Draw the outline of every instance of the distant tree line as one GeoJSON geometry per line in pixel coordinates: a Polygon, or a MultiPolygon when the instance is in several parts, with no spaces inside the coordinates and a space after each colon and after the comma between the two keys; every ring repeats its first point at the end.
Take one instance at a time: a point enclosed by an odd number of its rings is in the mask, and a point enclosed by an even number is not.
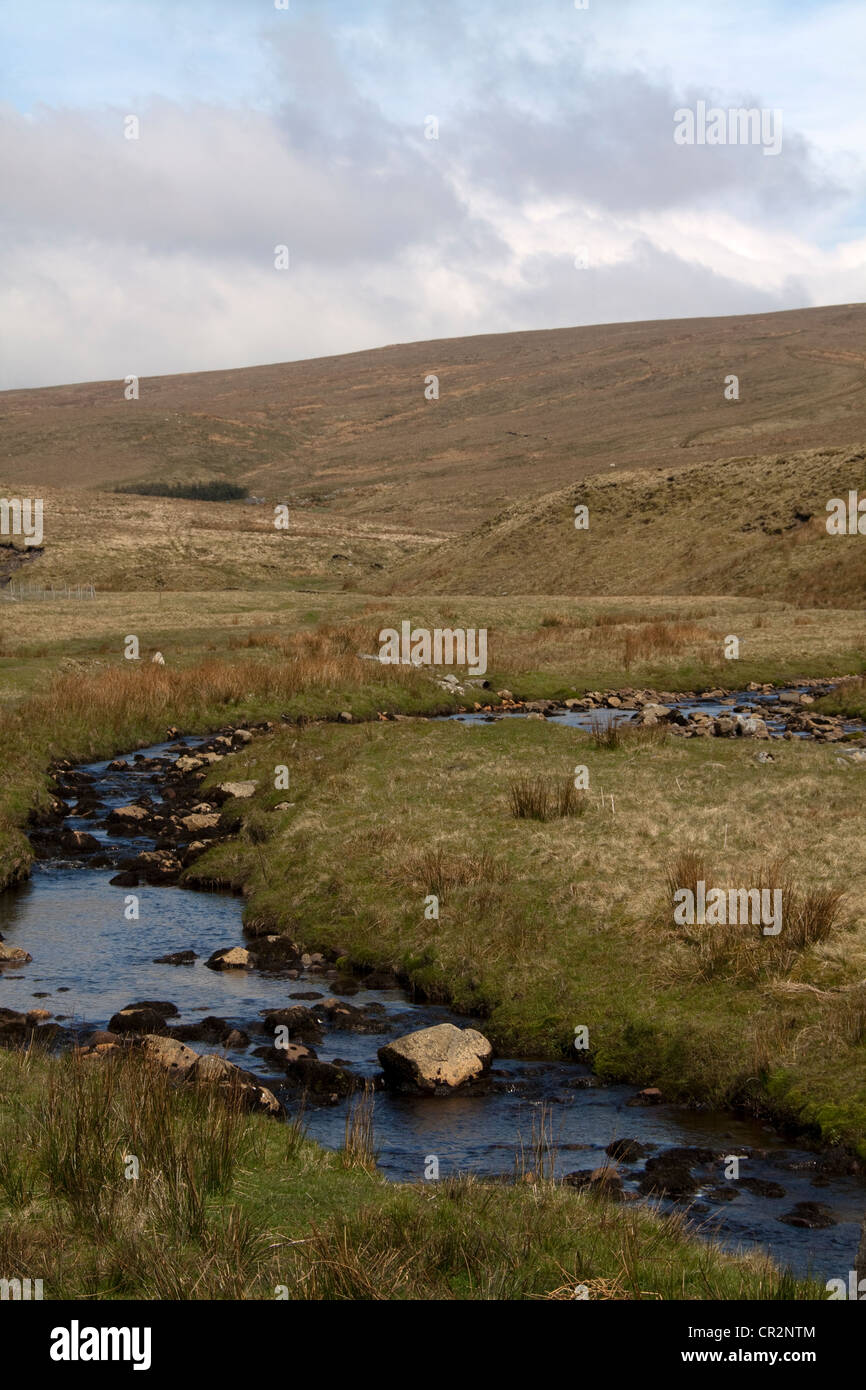
{"type": "Polygon", "coordinates": [[[163,497],[178,499],[217,501],[228,501],[241,500],[247,497],[247,487],[223,480],[201,481],[203,482],[171,483],[155,481],[122,485],[115,488],[116,493],[163,497]]]}

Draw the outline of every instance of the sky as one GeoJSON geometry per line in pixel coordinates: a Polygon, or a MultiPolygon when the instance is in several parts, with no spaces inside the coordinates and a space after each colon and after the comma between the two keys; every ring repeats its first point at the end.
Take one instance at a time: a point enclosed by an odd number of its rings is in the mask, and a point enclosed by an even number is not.
{"type": "Polygon", "coordinates": [[[590,0],[586,9],[566,0],[75,0],[4,0],[0,16],[0,389],[245,366],[349,352],[398,342],[619,321],[757,312],[866,300],[866,4],[861,0],[590,0]],[[697,110],[754,107],[773,114],[782,142],[776,155],[757,143],[677,143],[677,112],[697,110]]]}

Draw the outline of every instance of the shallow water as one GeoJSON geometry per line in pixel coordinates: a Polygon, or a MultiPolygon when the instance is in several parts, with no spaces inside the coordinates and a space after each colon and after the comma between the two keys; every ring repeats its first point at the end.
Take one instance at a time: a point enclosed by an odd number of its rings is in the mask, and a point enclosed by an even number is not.
{"type": "MultiPolygon", "coordinates": [[[[687,715],[693,710],[714,717],[728,715],[750,704],[765,722],[772,735],[781,737],[787,725],[775,710],[761,710],[761,706],[771,704],[784,694],[809,693],[806,687],[793,686],[778,689],[771,695],[757,692],[739,691],[725,698],[727,702],[701,699],[681,699],[666,702],[667,706],[687,715]]],[[[603,706],[592,710],[572,709],[552,710],[545,715],[546,719],[555,723],[590,731],[595,727],[605,728],[612,724],[628,724],[637,718],[640,710],[618,709],[603,706]]],[[[501,720],[528,718],[525,710],[509,710],[493,713],[482,711],[469,711],[459,714],[439,716],[440,719],[476,725],[485,725],[501,720]]],[[[866,722],[854,719],[843,721],[842,727],[846,733],[866,733],[866,722]]],[[[794,731],[794,738],[808,739],[813,736],[807,731],[794,731]]],[[[809,706],[799,712],[809,713],[809,706]]]]}
{"type": "MultiPolygon", "coordinates": [[[[495,1062],[491,1093],[426,1099],[375,1093],[375,1131],[380,1167],[389,1178],[422,1180],[429,1156],[438,1158],[440,1177],[459,1172],[513,1175],[521,1140],[526,1148],[525,1167],[531,1170],[533,1129],[547,1124],[554,1146],[553,1168],[559,1175],[605,1163],[605,1145],[625,1135],[656,1146],[655,1153],[674,1145],[709,1147],[730,1155],[762,1150],[741,1163],[740,1176],[773,1179],[786,1189],[783,1199],[758,1198],[739,1186],[737,1198],[693,1219],[730,1247],[762,1245],[797,1273],[846,1279],[853,1262],[866,1195],[864,1182],[844,1176],[815,1187],[816,1155],[786,1145],[769,1127],[729,1115],[664,1106],[628,1107],[634,1086],[597,1086],[584,1066],[500,1059],[495,1062]],[[777,1219],[799,1201],[819,1201],[830,1207],[840,1224],[820,1232],[791,1228],[777,1219]]],[[[10,945],[25,946],[33,963],[0,972],[0,1006],[23,1010],[41,1005],[65,1017],[64,1025],[105,1026],[112,1014],[131,1001],[151,998],[173,1001],[180,1013],[171,1023],[189,1023],[208,1013],[253,1032],[262,1010],[286,1005],[299,992],[331,993],[329,980],[313,973],[294,981],[257,971],[210,971],[203,963],[215,949],[241,943],[242,900],[231,895],[143,885],[136,889],[141,919],[130,922],[123,916],[128,889],[109,885],[116,867],[94,868],[83,862],[49,860],[35,863],[31,882],[0,895],[0,931],[10,945]],[[191,947],[200,957],[192,966],[156,965],[153,957],[191,947]]],[[[377,1048],[390,1038],[434,1022],[472,1023],[442,1008],[414,1004],[400,990],[362,991],[350,998],[353,1006],[379,1001],[386,1010],[388,1032],[374,1035],[327,1031],[315,1050],[322,1060],[342,1059],[356,1074],[378,1076],[377,1048]]],[[[99,777],[98,793],[108,806],[123,805],[147,791],[158,797],[158,773],[134,768],[108,772],[104,761],[85,768],[99,777]]],[[[308,1133],[325,1146],[338,1147],[344,1140],[345,1106],[306,1105],[308,1133]]],[[[88,819],[68,818],[67,827],[95,834],[118,859],[151,845],[146,837],[113,839],[88,819]]],[[[282,1089],[269,1064],[241,1049],[231,1059],[262,1075],[291,1111],[298,1097],[282,1089]]],[[[722,1158],[695,1172],[706,1188],[724,1181],[722,1158]]],[[[644,1167],[642,1162],[620,1167],[630,1189],[644,1167]]],[[[167,754],[167,745],[141,750],[147,757],[167,754]]],[[[198,1051],[222,1050],[195,1042],[198,1051]]]]}

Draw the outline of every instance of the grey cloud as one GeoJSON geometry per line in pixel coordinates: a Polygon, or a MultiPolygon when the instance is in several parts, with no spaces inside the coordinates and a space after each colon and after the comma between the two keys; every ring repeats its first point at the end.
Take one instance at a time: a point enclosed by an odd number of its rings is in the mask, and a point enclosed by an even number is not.
{"type": "Polygon", "coordinates": [[[619,213],[718,203],[730,211],[736,206],[774,219],[845,194],[817,165],[802,135],[784,128],[781,154],[767,158],[758,145],[681,146],[674,143],[674,112],[702,98],[711,105],[761,107],[759,98],[724,102],[712,93],[677,93],[639,74],[607,73],[601,75],[559,66],[532,66],[538,91],[557,94],[555,117],[490,96],[483,107],[467,107],[460,115],[460,138],[472,179],[514,200],[544,196],[568,197],[619,213]]]}

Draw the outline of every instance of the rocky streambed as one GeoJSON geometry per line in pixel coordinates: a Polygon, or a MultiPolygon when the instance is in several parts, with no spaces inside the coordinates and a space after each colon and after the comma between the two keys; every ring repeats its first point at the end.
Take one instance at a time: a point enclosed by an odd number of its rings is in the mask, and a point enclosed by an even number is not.
{"type": "MultiPolygon", "coordinates": [[[[600,1186],[623,1201],[644,1200],[687,1209],[696,1225],[731,1247],[761,1244],[797,1273],[844,1279],[852,1265],[866,1193],[860,1161],[838,1152],[815,1152],[787,1142],[769,1126],[728,1114],[673,1106],[653,1089],[601,1085],[579,1061],[550,1064],[492,1056],[480,1023],[409,998],[394,977],[379,972],[352,974],[337,964],[348,952],[311,953],[284,937],[243,935],[239,896],[176,887],[184,867],[197,879],[194,865],[209,843],[233,830],[232,807],[255,792],[253,783],[225,781],[204,799],[198,787],[207,768],[268,729],[266,725],[224,731],[208,739],[179,739],[121,758],[77,768],[63,762],[54,769],[54,800],[30,831],[37,859],[30,882],[0,895],[0,1043],[76,1048],[87,1066],[107,1066],[127,1048],[141,1049],[179,1080],[239,1085],[250,1106],[279,1116],[304,1104],[308,1133],[327,1147],[343,1144],[346,1106],[363,1085],[372,1090],[380,1168],[391,1178],[419,1181],[432,1171],[507,1177],[534,1167],[533,1133],[547,1132],[549,1169],[570,1186],[600,1186]]],[[[609,704],[565,711],[565,718],[624,707],[609,704]]]]}
{"type": "MultiPolygon", "coordinates": [[[[817,742],[846,744],[839,752],[853,761],[866,761],[866,725],[861,721],[815,711],[816,701],[836,689],[840,681],[806,680],[793,687],[778,688],[768,684],[751,683],[741,690],[718,688],[700,692],[670,692],[626,686],[615,690],[590,692],[583,697],[561,700],[545,699],[519,701],[507,690],[496,691],[496,703],[483,703],[479,700],[447,717],[466,722],[491,722],[508,717],[555,721],[590,730],[617,724],[640,728],[663,725],[672,736],[690,738],[705,737],[746,737],[761,740],[807,738],[817,742]]],[[[465,687],[454,691],[465,694],[465,687]]]]}

